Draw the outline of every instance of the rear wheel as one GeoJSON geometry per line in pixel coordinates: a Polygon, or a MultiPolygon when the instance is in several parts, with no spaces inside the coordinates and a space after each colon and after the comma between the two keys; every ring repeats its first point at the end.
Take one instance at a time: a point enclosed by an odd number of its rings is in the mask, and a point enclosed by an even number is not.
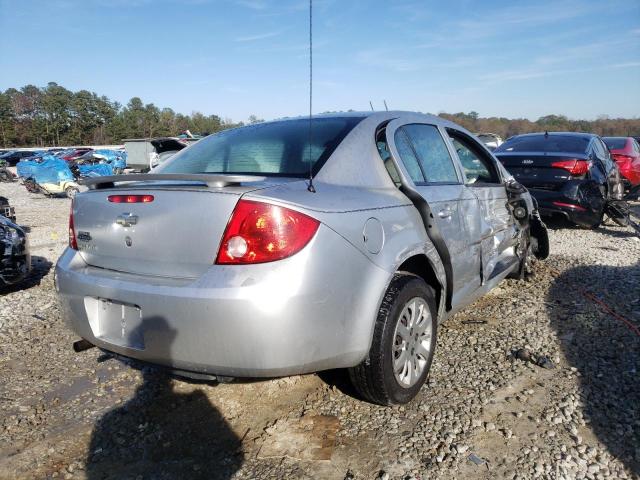
{"type": "Polygon", "coordinates": [[[367,358],[359,365],[350,369],[350,378],[357,391],[367,400],[383,405],[404,404],[413,399],[427,379],[433,358],[436,343],[437,329],[437,313],[434,290],[422,279],[410,274],[396,274],[388,288],[379,311],[375,326],[372,344],[367,358]]]}
{"type": "Polygon", "coordinates": [[[65,193],[68,198],[73,199],[79,191],[78,187],[70,186],[65,189],[65,193]]]}
{"type": "Polygon", "coordinates": [[[601,226],[604,219],[604,208],[598,215],[597,220],[592,224],[587,228],[589,228],[594,230],[599,228],[601,226]]]}

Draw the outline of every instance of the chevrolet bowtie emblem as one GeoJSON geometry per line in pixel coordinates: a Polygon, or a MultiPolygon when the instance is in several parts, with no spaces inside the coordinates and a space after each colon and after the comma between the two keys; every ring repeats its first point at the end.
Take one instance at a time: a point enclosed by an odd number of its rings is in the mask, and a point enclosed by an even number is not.
{"type": "Polygon", "coordinates": [[[137,224],[138,218],[139,217],[130,213],[123,213],[116,218],[116,223],[124,227],[129,227],[133,225],[137,224]]]}

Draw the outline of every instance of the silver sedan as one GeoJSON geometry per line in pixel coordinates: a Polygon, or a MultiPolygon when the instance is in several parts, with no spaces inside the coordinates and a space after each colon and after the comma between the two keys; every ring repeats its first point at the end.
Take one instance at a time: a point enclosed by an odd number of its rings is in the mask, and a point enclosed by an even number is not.
{"type": "Polygon", "coordinates": [[[369,112],[286,119],[223,131],[186,148],[147,175],[125,175],[88,180],[89,190],[75,197],[69,221],[69,245],[56,266],[56,283],[65,318],[84,342],[121,355],[166,366],[187,376],[270,377],[347,367],[355,386],[365,399],[385,405],[411,401],[426,380],[435,352],[438,324],[494,287],[507,276],[525,277],[534,258],[548,254],[548,239],[527,190],[515,182],[481,143],[465,129],[437,117],[405,112],[369,112]]]}

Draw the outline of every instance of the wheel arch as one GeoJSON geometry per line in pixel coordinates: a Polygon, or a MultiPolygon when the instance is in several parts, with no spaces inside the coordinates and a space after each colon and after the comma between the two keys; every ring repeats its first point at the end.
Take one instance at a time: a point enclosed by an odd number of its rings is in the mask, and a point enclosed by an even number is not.
{"type": "Polygon", "coordinates": [[[406,257],[396,269],[396,273],[409,273],[417,276],[423,279],[434,290],[436,297],[436,303],[438,310],[439,321],[441,321],[445,307],[446,280],[444,276],[444,270],[440,261],[434,264],[434,259],[432,259],[425,253],[417,253],[406,257]]]}

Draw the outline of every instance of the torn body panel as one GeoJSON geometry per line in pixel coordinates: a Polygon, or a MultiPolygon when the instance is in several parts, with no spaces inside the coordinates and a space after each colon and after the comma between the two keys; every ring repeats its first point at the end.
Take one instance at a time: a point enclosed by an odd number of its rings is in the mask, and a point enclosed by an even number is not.
{"type": "Polygon", "coordinates": [[[0,286],[11,285],[19,282],[27,276],[31,268],[31,260],[26,233],[18,226],[4,217],[0,217],[0,250],[1,254],[0,261],[0,286]]]}

